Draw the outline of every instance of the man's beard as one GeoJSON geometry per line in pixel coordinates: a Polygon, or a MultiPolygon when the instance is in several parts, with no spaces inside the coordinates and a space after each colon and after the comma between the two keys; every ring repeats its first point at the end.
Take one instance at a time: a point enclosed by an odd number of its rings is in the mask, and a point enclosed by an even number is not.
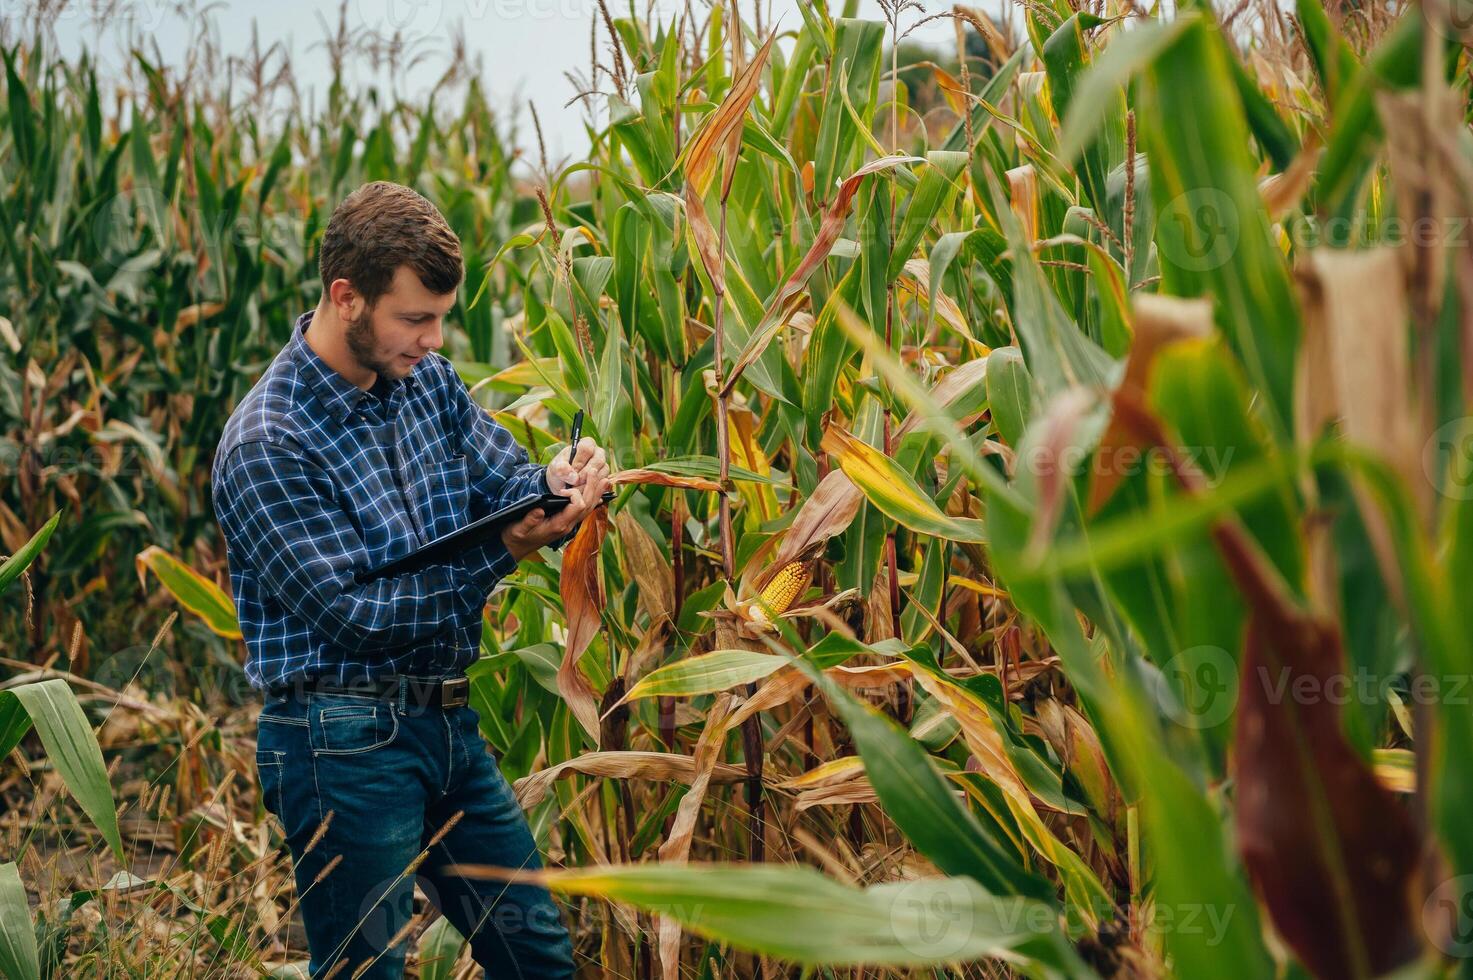
{"type": "Polygon", "coordinates": [[[371,322],[372,307],[367,307],[360,317],[348,323],[345,337],[349,351],[361,368],[392,379],[396,377],[391,367],[377,359],[375,338],[371,322]]]}

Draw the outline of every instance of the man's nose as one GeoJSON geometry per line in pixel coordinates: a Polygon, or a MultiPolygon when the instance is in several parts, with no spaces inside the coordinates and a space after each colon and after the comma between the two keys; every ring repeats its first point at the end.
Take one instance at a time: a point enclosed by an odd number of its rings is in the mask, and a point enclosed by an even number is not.
{"type": "Polygon", "coordinates": [[[430,332],[421,336],[420,339],[421,346],[427,350],[437,350],[443,346],[443,334],[442,323],[439,319],[432,321],[430,332]]]}

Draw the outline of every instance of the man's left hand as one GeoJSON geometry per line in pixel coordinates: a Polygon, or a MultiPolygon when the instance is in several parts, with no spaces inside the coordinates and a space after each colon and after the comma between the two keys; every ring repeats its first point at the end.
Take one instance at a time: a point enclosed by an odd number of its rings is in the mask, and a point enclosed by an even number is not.
{"type": "Polygon", "coordinates": [[[548,466],[546,476],[550,492],[572,497],[575,489],[588,505],[593,506],[609,487],[608,479],[609,469],[604,449],[596,445],[595,440],[584,436],[576,447],[569,446],[559,453],[548,466]]]}

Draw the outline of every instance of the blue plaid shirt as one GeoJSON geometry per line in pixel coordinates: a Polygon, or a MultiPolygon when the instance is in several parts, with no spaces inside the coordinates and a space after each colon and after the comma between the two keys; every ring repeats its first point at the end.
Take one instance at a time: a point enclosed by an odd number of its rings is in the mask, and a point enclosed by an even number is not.
{"type": "Polygon", "coordinates": [[[498,581],[518,566],[499,538],[442,564],[414,573],[357,585],[353,573],[393,560],[508,503],[548,491],[544,465],[530,463],[526,450],[473,400],[448,359],[431,352],[400,382],[381,378],[369,392],[356,387],[327,365],[304,340],[313,313],[298,318],[290,341],[228,419],[212,471],[213,510],[224,533],[239,622],[247,645],[246,678],[258,690],[310,677],[346,682],[398,673],[446,677],[462,670],[477,657],[485,598],[498,581]]]}

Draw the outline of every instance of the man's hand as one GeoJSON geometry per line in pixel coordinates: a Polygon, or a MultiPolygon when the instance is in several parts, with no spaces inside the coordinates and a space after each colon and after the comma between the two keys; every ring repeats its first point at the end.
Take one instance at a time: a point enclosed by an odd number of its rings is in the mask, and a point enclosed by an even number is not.
{"type": "Polygon", "coordinates": [[[565,448],[547,467],[547,482],[551,492],[570,497],[570,504],[549,516],[540,508],[533,510],[520,521],[503,529],[502,538],[509,552],[518,561],[549,543],[567,534],[596,506],[602,503],[602,494],[609,489],[609,470],[604,450],[596,445],[592,438],[585,437],[578,443],[576,455],[572,455],[573,446],[565,448]]]}
{"type": "MultiPolygon", "coordinates": [[[[576,456],[571,456],[574,446],[565,447],[547,466],[547,480],[550,490],[555,493],[566,493],[570,488],[586,486],[590,482],[596,482],[600,479],[607,479],[609,472],[604,450],[590,437],[583,437],[578,444],[576,456]]],[[[591,498],[595,500],[602,494],[601,490],[591,498]]]]}

